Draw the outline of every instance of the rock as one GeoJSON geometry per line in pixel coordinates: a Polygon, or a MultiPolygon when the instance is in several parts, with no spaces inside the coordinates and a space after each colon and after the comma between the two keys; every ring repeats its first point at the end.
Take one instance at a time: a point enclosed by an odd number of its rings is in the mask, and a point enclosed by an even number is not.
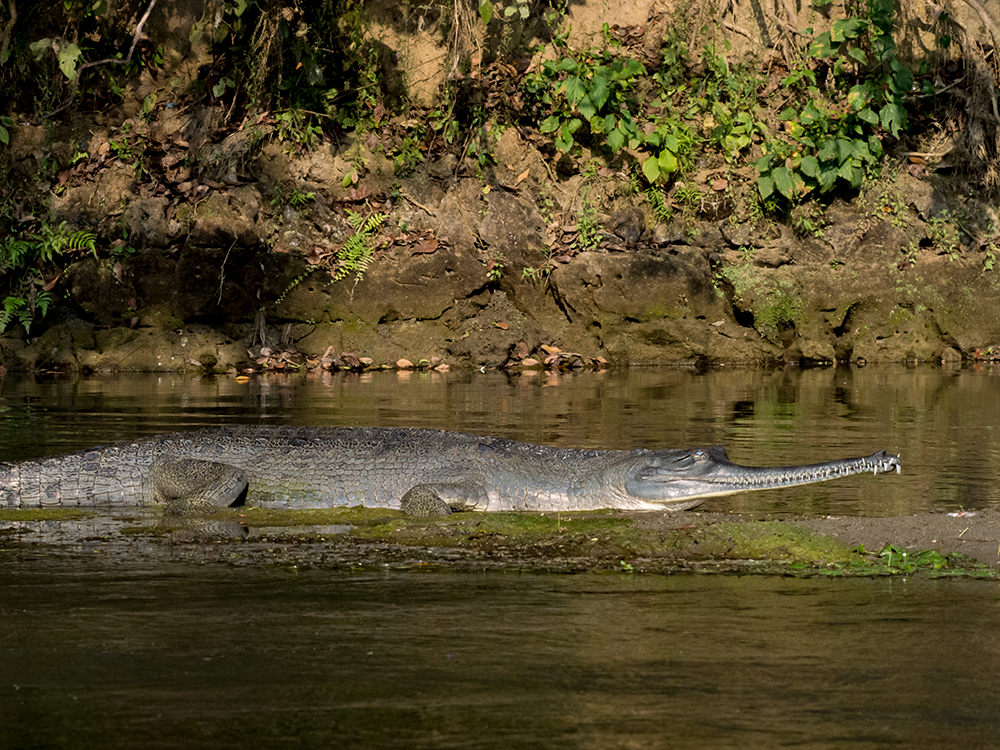
{"type": "Polygon", "coordinates": [[[92,231],[101,228],[110,232],[113,224],[113,218],[121,215],[130,196],[130,190],[135,181],[135,167],[122,165],[109,167],[99,172],[97,180],[68,188],[52,195],[52,216],[55,224],[65,221],[76,228],[86,228],[92,231]]]}
{"type": "Polygon", "coordinates": [[[260,210],[261,197],[255,188],[239,188],[223,192],[213,192],[195,208],[192,218],[194,225],[188,237],[188,242],[193,245],[209,247],[230,247],[233,243],[246,247],[257,246],[263,244],[262,239],[257,230],[256,223],[260,210]]]}
{"type": "Polygon", "coordinates": [[[929,221],[933,218],[939,218],[948,213],[947,203],[943,194],[936,190],[931,182],[919,179],[907,171],[898,175],[898,192],[908,206],[915,210],[922,220],[929,221]]]}
{"type": "Polygon", "coordinates": [[[444,180],[451,180],[454,176],[458,161],[454,154],[449,152],[439,159],[429,163],[426,168],[428,175],[435,179],[444,180]]]}
{"type": "Polygon", "coordinates": [[[485,217],[478,225],[478,237],[488,246],[490,251],[504,257],[504,262],[522,268],[527,265],[538,264],[538,250],[545,246],[544,221],[533,202],[519,196],[502,191],[495,191],[489,195],[489,207],[485,217]]]}

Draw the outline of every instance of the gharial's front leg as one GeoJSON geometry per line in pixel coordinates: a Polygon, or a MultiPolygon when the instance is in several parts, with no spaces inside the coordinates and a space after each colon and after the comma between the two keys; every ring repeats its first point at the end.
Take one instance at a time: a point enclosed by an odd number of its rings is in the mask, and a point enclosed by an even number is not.
{"type": "Polygon", "coordinates": [[[475,483],[430,483],[412,486],[403,496],[400,501],[400,509],[408,515],[419,516],[447,515],[455,511],[486,509],[489,499],[485,488],[475,483]]]}
{"type": "Polygon", "coordinates": [[[224,463],[200,459],[182,458],[161,458],[151,464],[148,475],[151,490],[149,501],[165,504],[169,510],[181,510],[196,506],[228,507],[245,498],[248,486],[248,476],[243,470],[224,463]]]}

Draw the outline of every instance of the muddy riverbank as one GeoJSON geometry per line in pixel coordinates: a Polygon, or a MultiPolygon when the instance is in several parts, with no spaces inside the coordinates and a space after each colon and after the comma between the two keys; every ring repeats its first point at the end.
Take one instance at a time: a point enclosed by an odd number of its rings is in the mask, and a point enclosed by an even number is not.
{"type": "Polygon", "coordinates": [[[355,508],[326,511],[272,511],[241,509],[201,518],[164,516],[157,513],[110,516],[74,511],[0,511],[0,552],[21,556],[86,553],[109,560],[171,560],[238,565],[278,565],[339,568],[424,567],[455,569],[542,570],[556,572],[611,571],[643,573],[716,572],[810,575],[904,575],[909,574],[995,576],[1000,569],[1000,510],[987,510],[961,514],[934,513],[892,518],[770,518],[750,515],[693,512],[632,514],[616,512],[550,514],[459,514],[443,520],[412,519],[394,511],[355,508]]]}

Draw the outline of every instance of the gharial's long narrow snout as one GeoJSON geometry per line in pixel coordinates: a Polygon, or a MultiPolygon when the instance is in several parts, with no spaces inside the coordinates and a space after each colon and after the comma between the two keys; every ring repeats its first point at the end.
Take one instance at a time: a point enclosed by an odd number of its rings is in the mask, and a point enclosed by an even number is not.
{"type": "Polygon", "coordinates": [[[880,451],[869,456],[841,459],[814,464],[776,467],[749,467],[732,463],[722,446],[684,450],[654,451],[643,464],[637,466],[627,484],[629,494],[652,503],[675,507],[681,503],[687,508],[694,507],[706,498],[738,492],[788,487],[819,482],[869,472],[874,475],[902,470],[899,456],[880,451]]]}

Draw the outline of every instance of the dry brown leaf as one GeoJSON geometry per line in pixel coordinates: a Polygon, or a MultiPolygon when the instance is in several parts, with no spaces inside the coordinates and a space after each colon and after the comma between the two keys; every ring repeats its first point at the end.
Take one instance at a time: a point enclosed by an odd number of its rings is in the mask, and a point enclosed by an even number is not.
{"type": "Polygon", "coordinates": [[[436,251],[438,247],[438,242],[434,237],[426,239],[422,239],[413,246],[411,250],[411,255],[426,254],[430,254],[436,251]]]}

